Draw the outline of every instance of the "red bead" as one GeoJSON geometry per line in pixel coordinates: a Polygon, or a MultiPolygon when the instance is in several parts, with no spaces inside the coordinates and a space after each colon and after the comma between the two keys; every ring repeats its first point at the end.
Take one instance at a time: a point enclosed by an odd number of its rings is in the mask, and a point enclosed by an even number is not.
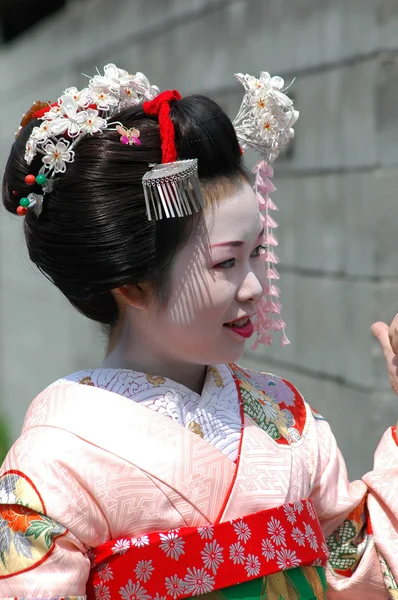
{"type": "Polygon", "coordinates": [[[19,194],[20,193],[16,190],[12,190],[14,191],[12,192],[14,196],[18,196],[19,194]]]}
{"type": "Polygon", "coordinates": [[[36,177],[32,174],[30,174],[25,177],[25,183],[30,186],[35,184],[36,180],[36,177]]]}
{"type": "Polygon", "coordinates": [[[27,213],[27,208],[20,206],[19,206],[16,211],[19,216],[25,216],[27,213]]]}

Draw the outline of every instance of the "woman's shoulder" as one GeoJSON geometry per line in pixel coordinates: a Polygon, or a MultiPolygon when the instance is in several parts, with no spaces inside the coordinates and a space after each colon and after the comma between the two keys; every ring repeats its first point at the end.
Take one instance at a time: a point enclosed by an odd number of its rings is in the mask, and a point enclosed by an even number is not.
{"type": "Polygon", "coordinates": [[[73,383],[89,385],[95,386],[92,381],[93,375],[98,369],[85,369],[63,376],[51,383],[46,389],[50,389],[55,387],[61,385],[68,383],[73,383]]]}
{"type": "Polygon", "coordinates": [[[29,406],[26,413],[22,430],[23,433],[30,429],[45,426],[57,419],[59,415],[70,416],[76,403],[73,398],[82,398],[83,387],[89,386],[95,394],[93,387],[96,387],[92,380],[92,375],[95,370],[82,370],[56,379],[35,396],[29,406]]]}
{"type": "Polygon", "coordinates": [[[315,420],[323,420],[322,416],[310,406],[301,393],[293,383],[281,376],[272,373],[257,371],[236,365],[231,365],[237,383],[245,413],[274,439],[279,444],[291,444],[299,441],[304,437],[311,423],[315,420]]]}
{"type": "Polygon", "coordinates": [[[17,468],[22,472],[33,471],[38,478],[41,469],[49,468],[57,471],[59,465],[65,465],[69,468],[81,464],[83,454],[88,461],[95,460],[100,452],[99,448],[89,442],[91,433],[100,423],[105,428],[104,423],[108,421],[105,414],[97,415],[95,408],[105,401],[101,398],[102,390],[91,387],[86,371],[82,371],[57,379],[41,391],[32,401],[27,410],[21,432],[8,454],[13,457],[10,464],[19,465],[17,468]]]}

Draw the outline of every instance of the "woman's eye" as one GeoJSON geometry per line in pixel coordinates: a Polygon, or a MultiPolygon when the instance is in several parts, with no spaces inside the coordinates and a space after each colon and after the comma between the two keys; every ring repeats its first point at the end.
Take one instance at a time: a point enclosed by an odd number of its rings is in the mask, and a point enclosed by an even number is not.
{"type": "Polygon", "coordinates": [[[215,266],[214,268],[218,268],[225,269],[233,268],[235,266],[236,260],[235,258],[231,258],[216,265],[215,266]]]}
{"type": "MultiPolygon", "coordinates": [[[[232,258],[215,265],[214,268],[229,269],[235,267],[236,263],[236,258],[232,258]]],[[[252,258],[256,258],[260,256],[261,255],[263,255],[266,250],[266,246],[260,245],[256,247],[254,251],[251,255],[252,258]]]]}
{"type": "Polygon", "coordinates": [[[257,246],[252,255],[253,257],[257,257],[261,255],[266,251],[266,247],[262,245],[258,245],[260,246],[257,246]]]}

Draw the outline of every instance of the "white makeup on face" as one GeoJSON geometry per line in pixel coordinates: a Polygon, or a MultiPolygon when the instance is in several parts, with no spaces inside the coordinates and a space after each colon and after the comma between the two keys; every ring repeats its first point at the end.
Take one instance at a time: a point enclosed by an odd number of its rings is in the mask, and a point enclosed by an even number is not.
{"type": "MultiPolygon", "coordinates": [[[[243,353],[246,339],[242,334],[224,324],[255,314],[256,304],[262,295],[265,282],[265,265],[261,256],[262,226],[257,199],[250,185],[245,181],[234,192],[221,199],[207,212],[198,229],[178,252],[171,266],[168,303],[165,308],[154,305],[144,312],[142,325],[145,329],[147,351],[151,350],[158,359],[163,359],[167,362],[178,362],[201,365],[226,363],[238,360],[243,353]]],[[[246,334],[250,335],[250,323],[245,330],[246,334]]]]}

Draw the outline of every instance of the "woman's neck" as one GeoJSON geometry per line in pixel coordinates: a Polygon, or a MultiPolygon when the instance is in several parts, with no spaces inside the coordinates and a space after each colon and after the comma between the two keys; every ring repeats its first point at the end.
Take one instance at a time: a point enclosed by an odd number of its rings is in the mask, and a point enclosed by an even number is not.
{"type": "Polygon", "coordinates": [[[202,393],[206,375],[207,366],[181,362],[171,359],[159,356],[150,351],[145,342],[141,343],[139,339],[135,339],[134,344],[131,341],[131,336],[127,335],[125,330],[122,328],[112,330],[109,340],[105,359],[100,367],[105,368],[126,369],[164,377],[181,384],[198,394],[202,393]]]}

